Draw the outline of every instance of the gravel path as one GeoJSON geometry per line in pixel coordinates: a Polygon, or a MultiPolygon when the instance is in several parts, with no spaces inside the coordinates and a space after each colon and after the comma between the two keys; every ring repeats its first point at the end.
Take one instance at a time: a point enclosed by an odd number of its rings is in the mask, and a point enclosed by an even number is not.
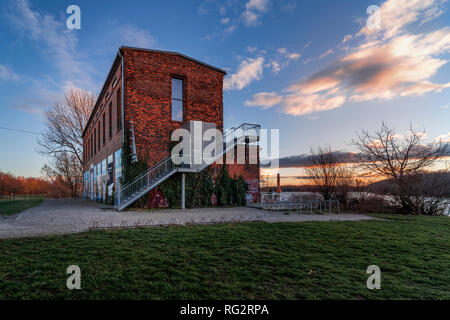
{"type": "Polygon", "coordinates": [[[359,214],[328,214],[320,215],[292,214],[288,215],[278,212],[270,212],[248,207],[226,208],[209,208],[178,210],[169,209],[150,211],[131,211],[119,212],[112,210],[111,206],[103,205],[93,201],[78,199],[46,199],[39,206],[28,209],[17,215],[6,217],[0,217],[0,238],[10,238],[75,233],[86,231],[92,228],[106,228],[161,225],[173,224],[182,225],[192,223],[241,222],[248,221],[285,222],[320,221],[343,221],[368,220],[373,218],[359,214]]]}

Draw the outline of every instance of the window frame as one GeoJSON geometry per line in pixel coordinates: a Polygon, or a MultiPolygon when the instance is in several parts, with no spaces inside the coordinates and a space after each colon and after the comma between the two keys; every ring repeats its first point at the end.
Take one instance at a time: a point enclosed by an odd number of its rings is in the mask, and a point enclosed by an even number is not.
{"type": "Polygon", "coordinates": [[[121,95],[121,91],[120,87],[117,91],[116,96],[116,109],[117,107],[116,112],[117,122],[116,124],[117,132],[121,131],[122,127],[122,106],[121,95]]]}
{"type": "Polygon", "coordinates": [[[110,102],[109,105],[109,140],[113,139],[112,138],[112,102],[110,102]]]}
{"type": "Polygon", "coordinates": [[[102,117],[103,121],[103,144],[105,147],[106,143],[106,113],[104,112],[102,117]]]}
{"type": "Polygon", "coordinates": [[[101,116],[98,123],[98,148],[99,152],[101,148],[101,116]]]}
{"type": "Polygon", "coordinates": [[[170,92],[171,98],[170,111],[171,117],[171,121],[176,122],[183,122],[185,118],[185,99],[186,93],[185,95],[186,78],[182,76],[176,75],[171,75],[170,92]],[[182,81],[181,86],[181,93],[182,97],[181,99],[175,98],[173,96],[173,81],[174,79],[182,81]],[[182,113],[181,120],[174,119],[173,110],[173,100],[180,101],[181,103],[181,111],[182,113]]]}

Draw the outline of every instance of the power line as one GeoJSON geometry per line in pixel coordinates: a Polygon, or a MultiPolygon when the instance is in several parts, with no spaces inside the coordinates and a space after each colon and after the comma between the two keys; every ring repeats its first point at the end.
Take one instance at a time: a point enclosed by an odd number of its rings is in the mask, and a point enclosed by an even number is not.
{"type": "Polygon", "coordinates": [[[33,134],[40,135],[42,134],[37,132],[24,130],[20,129],[10,128],[0,126],[0,129],[2,129],[6,130],[19,132],[33,134]]]}

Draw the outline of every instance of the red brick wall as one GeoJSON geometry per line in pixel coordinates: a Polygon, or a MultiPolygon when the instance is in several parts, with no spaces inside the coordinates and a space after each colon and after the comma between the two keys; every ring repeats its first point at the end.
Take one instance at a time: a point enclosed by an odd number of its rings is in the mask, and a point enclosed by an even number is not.
{"type": "Polygon", "coordinates": [[[126,106],[125,113],[125,122],[128,127],[132,119],[135,132],[136,149],[141,158],[148,159],[149,166],[169,155],[170,139],[172,131],[182,126],[182,122],[172,121],[171,110],[171,85],[172,77],[183,77],[183,121],[198,120],[215,123],[219,130],[223,130],[223,81],[224,73],[178,55],[124,48],[123,54],[125,61],[125,101],[126,106]]]}
{"type": "Polygon", "coordinates": [[[122,131],[117,129],[117,111],[118,103],[117,95],[121,89],[121,65],[120,60],[113,72],[110,80],[106,84],[104,93],[99,97],[99,101],[97,107],[93,112],[93,116],[87,127],[84,138],[84,172],[89,169],[91,164],[95,165],[122,147],[122,131]],[[90,148],[91,138],[94,134],[94,129],[97,130],[97,139],[95,142],[97,145],[97,153],[90,157],[90,148]],[[109,139],[109,105],[111,102],[112,116],[112,137],[109,139]],[[105,145],[103,142],[103,113],[105,116],[105,145]],[[100,149],[98,145],[98,128],[100,122],[100,149]],[[112,85],[115,79],[115,85],[113,89],[112,85]]]}

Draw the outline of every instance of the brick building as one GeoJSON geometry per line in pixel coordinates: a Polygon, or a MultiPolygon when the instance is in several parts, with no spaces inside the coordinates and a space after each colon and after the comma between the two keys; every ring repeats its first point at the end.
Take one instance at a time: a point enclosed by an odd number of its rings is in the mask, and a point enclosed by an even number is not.
{"type": "MultiPolygon", "coordinates": [[[[170,156],[171,134],[175,129],[184,127],[191,121],[200,121],[211,124],[223,133],[223,79],[226,73],[222,70],[179,53],[127,47],[120,47],[83,133],[84,161],[84,196],[91,199],[101,199],[123,187],[119,184],[122,173],[122,151],[124,141],[131,144],[139,159],[145,159],[151,167],[170,156]]],[[[230,175],[243,176],[249,184],[253,199],[258,199],[259,195],[259,156],[256,164],[228,164],[230,175]]],[[[141,190],[140,194],[144,194],[155,187],[151,185],[145,190],[141,190]]],[[[233,151],[226,149],[224,153],[233,151]]]]}

